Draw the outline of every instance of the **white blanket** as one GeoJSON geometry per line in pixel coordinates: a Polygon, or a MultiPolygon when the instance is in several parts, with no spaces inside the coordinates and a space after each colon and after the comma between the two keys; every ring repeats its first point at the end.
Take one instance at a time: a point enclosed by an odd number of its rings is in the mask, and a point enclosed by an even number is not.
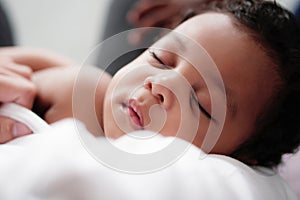
{"type": "MultiPolygon", "coordinates": [[[[40,132],[42,134],[34,134],[16,139],[6,144],[0,146],[0,200],[7,200],[118,200],[142,200],[169,200],[183,199],[224,200],[274,200],[297,199],[280,177],[270,170],[263,168],[251,168],[236,160],[225,156],[215,155],[206,155],[199,149],[182,140],[176,139],[178,145],[188,147],[175,161],[159,168],[153,165],[152,171],[147,168],[152,163],[145,161],[145,172],[137,167],[138,171],[122,170],[121,166],[127,166],[141,165],[140,161],[126,160],[111,152],[108,143],[113,145],[122,152],[126,151],[133,155],[148,155],[160,148],[163,149],[170,145],[176,138],[164,137],[147,132],[141,132],[137,134],[152,134],[151,139],[142,141],[130,136],[125,136],[110,143],[104,138],[93,138],[81,123],[73,119],[66,119],[51,125],[51,128],[40,132]],[[82,141],[82,136],[97,141],[104,156],[102,161],[96,154],[89,153],[90,149],[82,141]],[[105,154],[111,161],[105,162],[105,154]]],[[[156,160],[158,164],[162,158],[158,156],[156,160]]]]}

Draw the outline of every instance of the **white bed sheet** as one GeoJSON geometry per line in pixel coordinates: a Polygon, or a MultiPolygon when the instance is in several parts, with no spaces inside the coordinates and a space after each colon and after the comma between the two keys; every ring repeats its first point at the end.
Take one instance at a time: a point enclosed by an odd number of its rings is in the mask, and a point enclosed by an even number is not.
{"type": "MultiPolygon", "coordinates": [[[[219,155],[206,155],[198,148],[182,140],[177,139],[178,145],[189,146],[182,156],[175,162],[158,170],[146,173],[135,174],[114,169],[104,162],[99,162],[94,155],[89,153],[78,134],[97,141],[97,145],[105,147],[107,140],[103,138],[94,139],[81,122],[73,119],[67,119],[53,124],[47,130],[34,134],[16,139],[6,144],[0,145],[0,199],[7,200],[96,200],[105,199],[112,200],[116,199],[131,200],[139,199],[148,200],[175,200],[179,199],[232,200],[263,200],[270,199],[275,200],[298,199],[281,178],[270,170],[263,168],[251,168],[238,161],[228,157],[219,155]]],[[[124,136],[117,140],[111,142],[124,151],[142,153],[155,151],[159,147],[163,148],[170,144],[175,138],[156,135],[150,140],[142,142],[138,140],[134,140],[129,136],[124,136]]],[[[101,148],[109,158],[111,154],[110,149],[101,148]]],[[[124,158],[115,156],[114,159],[124,162],[124,158]]]]}

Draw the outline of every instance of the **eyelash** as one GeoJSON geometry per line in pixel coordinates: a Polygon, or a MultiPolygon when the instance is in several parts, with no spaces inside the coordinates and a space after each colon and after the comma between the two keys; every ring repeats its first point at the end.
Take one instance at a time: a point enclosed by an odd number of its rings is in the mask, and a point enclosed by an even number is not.
{"type": "Polygon", "coordinates": [[[150,50],[149,51],[150,56],[154,58],[155,60],[159,62],[160,65],[159,68],[164,69],[170,69],[170,67],[163,62],[156,54],[154,51],[150,50]]]}
{"type": "Polygon", "coordinates": [[[212,117],[206,109],[200,104],[195,96],[196,95],[191,94],[192,99],[195,101],[198,106],[200,110],[208,119],[212,120],[213,118],[212,117]]]}
{"type": "MultiPolygon", "coordinates": [[[[202,113],[209,119],[213,119],[207,110],[203,108],[203,107],[199,102],[195,96],[196,95],[191,94],[192,99],[195,101],[199,108],[202,113]]],[[[161,64],[162,67],[160,68],[166,69],[170,69],[170,67],[169,67],[156,55],[154,51],[149,50],[149,52],[151,56],[152,57],[161,64]]]]}

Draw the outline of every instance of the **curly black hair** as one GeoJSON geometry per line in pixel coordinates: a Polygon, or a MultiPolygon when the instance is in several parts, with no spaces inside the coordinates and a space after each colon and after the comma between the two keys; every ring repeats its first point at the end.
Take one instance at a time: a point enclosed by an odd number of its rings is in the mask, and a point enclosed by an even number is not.
{"type": "Polygon", "coordinates": [[[198,13],[209,12],[220,12],[228,15],[232,17],[236,26],[242,31],[246,32],[263,50],[272,61],[274,66],[272,66],[277,72],[281,80],[276,85],[276,91],[270,100],[269,105],[265,108],[264,112],[259,115],[256,121],[256,128],[252,136],[238,147],[230,156],[238,159],[250,165],[259,165],[269,167],[274,167],[281,163],[281,158],[284,153],[294,153],[297,149],[300,143],[300,41],[300,28],[297,20],[293,14],[279,5],[276,1],[250,0],[211,0],[206,3],[198,13]]]}

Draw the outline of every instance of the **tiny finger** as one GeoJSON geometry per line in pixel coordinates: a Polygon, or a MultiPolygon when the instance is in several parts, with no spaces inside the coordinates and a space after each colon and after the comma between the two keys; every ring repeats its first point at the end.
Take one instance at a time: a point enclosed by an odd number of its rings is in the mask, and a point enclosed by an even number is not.
{"type": "Polygon", "coordinates": [[[0,116],[0,144],[2,144],[10,141],[14,139],[15,138],[30,134],[31,132],[31,131],[27,126],[9,118],[0,116]]]}
{"type": "Polygon", "coordinates": [[[37,92],[37,88],[35,84],[32,82],[24,78],[16,77],[18,78],[3,76],[4,75],[0,76],[0,86],[1,84],[0,91],[0,102],[14,102],[26,107],[26,108],[31,109],[37,92]]]}

